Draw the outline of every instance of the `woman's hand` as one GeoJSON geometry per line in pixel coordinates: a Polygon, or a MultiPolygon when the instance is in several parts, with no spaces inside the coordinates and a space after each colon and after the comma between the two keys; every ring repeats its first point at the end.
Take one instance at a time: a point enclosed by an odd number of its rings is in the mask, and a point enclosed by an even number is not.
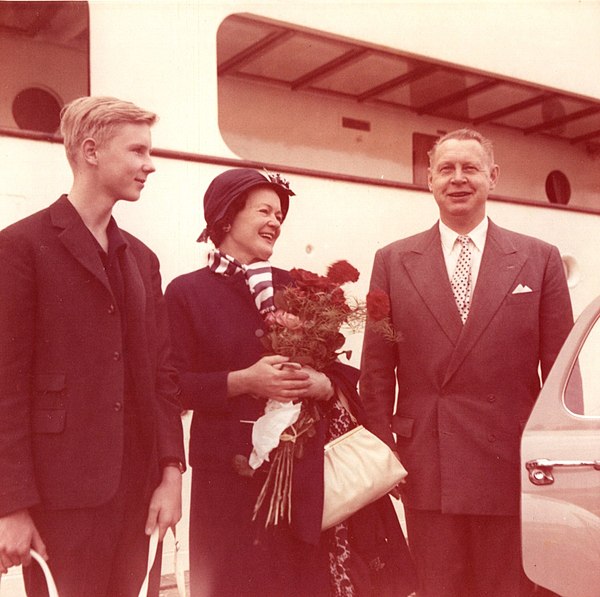
{"type": "Polygon", "coordinates": [[[318,400],[329,400],[334,394],[334,388],[329,378],[325,374],[307,366],[302,367],[302,371],[308,373],[310,384],[301,394],[298,398],[310,398],[318,400]]]}
{"type": "Polygon", "coordinates": [[[228,396],[235,396],[241,394],[249,394],[268,399],[276,400],[282,402],[287,402],[307,396],[306,392],[313,384],[310,373],[295,364],[290,362],[288,357],[277,355],[263,357],[248,368],[242,370],[230,372],[228,376],[228,396]]]}

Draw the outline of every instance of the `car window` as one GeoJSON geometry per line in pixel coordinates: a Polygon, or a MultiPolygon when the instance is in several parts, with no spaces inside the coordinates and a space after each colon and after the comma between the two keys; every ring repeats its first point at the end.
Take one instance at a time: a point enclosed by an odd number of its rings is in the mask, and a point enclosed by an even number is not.
{"type": "Polygon", "coordinates": [[[600,417],[600,318],[598,318],[590,329],[582,345],[577,359],[571,371],[564,395],[565,406],[573,413],[587,417],[600,417]]]}

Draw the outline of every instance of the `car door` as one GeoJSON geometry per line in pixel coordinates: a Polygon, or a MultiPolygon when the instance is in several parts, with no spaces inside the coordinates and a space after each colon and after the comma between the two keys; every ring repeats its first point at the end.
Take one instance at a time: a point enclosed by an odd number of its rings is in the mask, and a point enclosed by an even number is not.
{"type": "Polygon", "coordinates": [[[563,597],[600,597],[600,296],[579,317],[544,385],[524,431],[521,447],[521,503],[524,570],[535,583],[551,590],[563,597]]]}

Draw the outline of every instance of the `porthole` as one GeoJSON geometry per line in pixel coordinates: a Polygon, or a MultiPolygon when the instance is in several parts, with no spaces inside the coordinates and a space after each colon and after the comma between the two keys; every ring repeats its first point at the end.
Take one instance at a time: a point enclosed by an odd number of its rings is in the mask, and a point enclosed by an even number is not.
{"type": "Polygon", "coordinates": [[[569,202],[571,194],[571,189],[569,181],[566,175],[562,172],[558,170],[554,170],[548,174],[545,184],[545,189],[548,200],[554,204],[563,205],[567,205],[569,202]]]}
{"type": "Polygon", "coordinates": [[[18,93],[13,101],[12,108],[12,113],[15,121],[20,129],[35,131],[53,134],[57,132],[60,124],[60,116],[61,106],[58,100],[50,92],[38,87],[31,87],[23,90],[18,93]]]}
{"type": "Polygon", "coordinates": [[[0,0],[0,42],[2,66],[0,80],[0,130],[35,132],[43,139],[57,134],[59,130],[60,110],[64,104],[90,93],[89,72],[90,59],[89,50],[89,7],[87,1],[26,1],[0,0]]]}

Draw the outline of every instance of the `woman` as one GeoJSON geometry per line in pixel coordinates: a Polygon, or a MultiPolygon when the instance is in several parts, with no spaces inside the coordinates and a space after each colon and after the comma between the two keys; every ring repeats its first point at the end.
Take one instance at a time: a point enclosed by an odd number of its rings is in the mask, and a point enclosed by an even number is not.
{"type": "MultiPolygon", "coordinates": [[[[251,475],[247,459],[252,450],[252,423],[262,415],[268,399],[284,402],[311,398],[323,405],[323,413],[334,413],[334,385],[355,387],[355,370],[337,363],[325,374],[306,367],[298,369],[285,366],[286,356],[265,356],[260,338],[265,330],[264,318],[274,310],[273,289],[293,283],[289,274],[268,264],[289,207],[289,197],[294,194],[278,175],[266,177],[252,169],[233,169],[216,176],[206,191],[203,204],[207,226],[199,240],[211,239],[216,249],[209,254],[209,266],[177,278],[167,287],[166,296],[171,321],[174,361],[179,370],[183,405],[194,411],[191,432],[189,461],[193,469],[190,522],[190,581],[192,597],[303,596],[362,595],[358,589],[369,575],[368,566],[355,568],[362,573],[354,575],[348,555],[348,524],[321,534],[323,446],[327,438],[337,434],[327,415],[319,422],[315,436],[306,443],[303,457],[295,462],[292,487],[293,522],[268,528],[253,522],[254,507],[266,476],[264,465],[251,475]]],[[[333,419],[340,423],[339,412],[333,419]]]]}

